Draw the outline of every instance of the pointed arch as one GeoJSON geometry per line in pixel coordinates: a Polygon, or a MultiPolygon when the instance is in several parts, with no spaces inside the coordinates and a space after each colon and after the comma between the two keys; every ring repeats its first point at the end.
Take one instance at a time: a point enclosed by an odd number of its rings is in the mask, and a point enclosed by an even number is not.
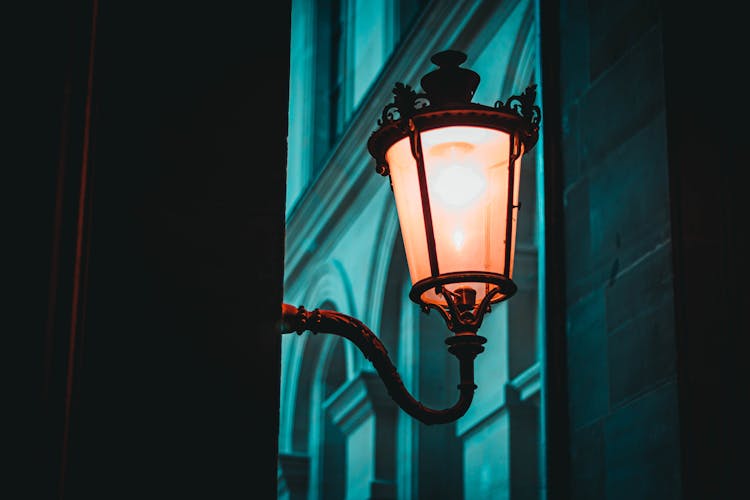
{"type": "MultiPolygon", "coordinates": [[[[282,365],[283,388],[279,437],[281,450],[287,452],[308,453],[309,449],[307,437],[309,431],[312,391],[321,357],[331,347],[321,338],[311,339],[310,335],[286,336],[289,345],[284,350],[282,365]]],[[[325,261],[316,266],[309,275],[317,278],[305,292],[300,303],[311,309],[324,306],[333,308],[356,317],[357,312],[351,283],[342,265],[337,261],[325,261]]],[[[346,344],[345,349],[346,371],[348,378],[354,374],[355,353],[352,346],[346,344]]]]}
{"type": "Polygon", "coordinates": [[[403,252],[403,244],[400,238],[400,227],[394,203],[384,203],[377,230],[380,237],[378,247],[373,253],[370,271],[372,278],[371,285],[367,291],[368,295],[367,300],[368,310],[363,312],[366,316],[363,320],[377,335],[381,336],[381,321],[383,316],[384,304],[387,299],[388,292],[386,288],[391,275],[390,269],[395,257],[399,257],[396,253],[398,249],[397,245],[401,245],[402,265],[406,262],[403,252]]]}

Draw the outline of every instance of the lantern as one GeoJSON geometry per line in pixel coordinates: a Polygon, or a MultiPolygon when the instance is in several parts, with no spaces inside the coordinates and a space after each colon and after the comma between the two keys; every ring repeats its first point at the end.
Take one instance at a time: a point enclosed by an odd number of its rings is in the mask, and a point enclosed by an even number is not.
{"type": "Polygon", "coordinates": [[[450,50],[433,55],[431,61],[439,67],[420,80],[425,93],[417,93],[408,86],[398,82],[393,90],[394,102],[385,107],[377,129],[368,140],[368,149],[376,161],[376,169],[381,175],[389,177],[396,204],[412,285],[410,298],[426,311],[431,308],[439,311],[446,321],[450,330],[457,334],[475,334],[491,304],[500,302],[514,295],[517,286],[512,281],[519,200],[521,158],[537,141],[541,110],[535,104],[535,86],[529,86],[523,94],[511,97],[504,105],[500,100],[492,107],[470,102],[480,81],[479,74],[459,66],[467,59],[462,52],[450,50]]]}
{"type": "Polygon", "coordinates": [[[381,341],[368,327],[356,318],[334,311],[282,305],[282,333],[310,331],[337,335],[351,340],[372,364],[384,383],[392,399],[408,414],[428,425],[452,422],[466,413],[474,396],[474,361],[487,339],[476,333],[491,305],[511,297],[517,289],[512,280],[519,196],[521,157],[536,144],[541,116],[539,107],[535,105],[535,86],[529,86],[520,96],[512,96],[504,105],[500,100],[492,107],[470,102],[479,82],[479,74],[459,66],[467,59],[462,52],[447,50],[434,55],[431,59],[439,68],[421,78],[424,93],[417,93],[405,84],[397,83],[393,90],[394,102],[384,108],[376,130],[368,140],[368,149],[376,161],[376,171],[390,179],[399,218],[412,285],[410,298],[425,310],[438,309],[453,334],[445,340],[449,350],[459,361],[459,398],[452,407],[434,410],[417,401],[408,391],[381,341]]]}

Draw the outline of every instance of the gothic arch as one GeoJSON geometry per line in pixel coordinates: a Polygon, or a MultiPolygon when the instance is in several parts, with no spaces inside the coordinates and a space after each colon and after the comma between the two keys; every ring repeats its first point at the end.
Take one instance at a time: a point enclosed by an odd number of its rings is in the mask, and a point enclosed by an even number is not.
{"type": "Polygon", "coordinates": [[[402,258],[404,265],[406,261],[403,252],[403,244],[400,240],[400,231],[398,218],[396,212],[395,204],[391,198],[384,205],[377,230],[379,236],[379,244],[373,253],[370,274],[372,278],[371,285],[367,291],[368,295],[367,299],[368,311],[362,311],[366,316],[363,320],[370,328],[374,332],[382,339],[381,333],[384,305],[387,298],[387,284],[391,277],[390,268],[394,258],[402,258]],[[397,254],[397,244],[401,246],[401,255],[397,254]]]}
{"type": "MultiPolygon", "coordinates": [[[[282,372],[285,379],[282,410],[284,414],[280,420],[283,426],[280,430],[280,442],[284,444],[283,450],[298,453],[309,453],[308,439],[311,407],[316,376],[320,361],[331,349],[331,340],[323,336],[319,338],[307,334],[290,338],[290,344],[282,361],[282,372]]],[[[316,278],[309,280],[311,287],[305,291],[300,304],[312,309],[319,307],[330,307],[356,317],[356,312],[352,287],[344,269],[337,261],[326,261],[309,270],[309,275],[316,278]]],[[[345,353],[347,377],[351,377],[354,372],[353,361],[355,354],[353,345],[345,345],[345,353]]]]}
{"type": "MultiPolygon", "coordinates": [[[[325,401],[346,382],[350,365],[347,361],[347,350],[350,346],[349,342],[339,337],[331,335],[323,335],[314,337],[309,341],[320,346],[316,357],[308,353],[302,363],[309,361],[312,366],[308,422],[309,426],[308,446],[310,461],[310,498],[337,498],[342,496],[345,488],[344,471],[346,448],[343,434],[326,414],[325,401]]],[[[326,301],[320,304],[322,309],[339,310],[336,303],[332,301],[326,301]]]]}

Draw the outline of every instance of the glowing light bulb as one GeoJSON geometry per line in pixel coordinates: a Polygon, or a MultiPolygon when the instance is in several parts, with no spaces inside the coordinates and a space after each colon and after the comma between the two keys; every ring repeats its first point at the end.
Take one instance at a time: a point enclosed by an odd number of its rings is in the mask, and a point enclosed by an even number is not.
{"type": "Polygon", "coordinates": [[[461,250],[462,247],[465,240],[465,236],[463,231],[461,229],[457,229],[453,231],[452,237],[453,243],[456,250],[461,250]]]}
{"type": "Polygon", "coordinates": [[[474,202],[482,195],[486,188],[486,182],[484,176],[472,168],[458,164],[452,164],[441,169],[435,175],[432,185],[433,191],[440,201],[449,206],[457,208],[463,208],[469,206],[474,202]]]}

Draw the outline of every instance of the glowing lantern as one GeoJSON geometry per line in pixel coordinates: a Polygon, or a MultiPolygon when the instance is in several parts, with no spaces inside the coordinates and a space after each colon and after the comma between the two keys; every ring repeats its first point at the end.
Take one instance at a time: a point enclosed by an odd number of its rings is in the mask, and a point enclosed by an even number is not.
{"type": "Polygon", "coordinates": [[[368,149],[376,161],[376,170],[391,180],[413,286],[409,296],[426,311],[432,308],[439,311],[454,334],[445,340],[449,350],[459,361],[459,399],[452,407],[439,410],[426,407],[409,393],[382,343],[362,322],[353,317],[331,310],[312,310],[282,304],[282,333],[310,331],[338,335],[352,341],[373,365],[393,400],[408,414],[428,425],[452,422],[464,415],[470,406],[474,396],[474,361],[487,339],[476,333],[490,305],[509,298],[517,289],[512,279],[519,192],[521,157],[537,142],[541,110],[535,104],[535,86],[528,87],[524,93],[490,107],[470,102],[479,82],[479,74],[458,66],[467,58],[459,51],[444,51],[433,56],[432,61],[440,68],[422,77],[421,84],[427,93],[417,94],[408,86],[397,83],[394,89],[394,102],[384,108],[378,127],[368,142],[368,149]]]}
{"type": "Polygon", "coordinates": [[[534,104],[535,87],[530,85],[521,96],[513,96],[504,104],[499,101],[493,107],[472,103],[471,99],[479,83],[479,74],[459,66],[467,57],[459,51],[445,51],[434,55],[431,60],[440,68],[424,76],[421,83],[426,93],[418,94],[409,87],[399,83],[394,87],[394,102],[385,107],[379,126],[368,141],[368,149],[376,161],[376,171],[390,178],[398,213],[412,284],[410,298],[425,309],[438,309],[454,334],[475,334],[489,305],[505,300],[515,293],[516,287],[512,280],[515,246],[521,163],[521,158],[537,141],[540,116],[539,108],[534,104]]]}

